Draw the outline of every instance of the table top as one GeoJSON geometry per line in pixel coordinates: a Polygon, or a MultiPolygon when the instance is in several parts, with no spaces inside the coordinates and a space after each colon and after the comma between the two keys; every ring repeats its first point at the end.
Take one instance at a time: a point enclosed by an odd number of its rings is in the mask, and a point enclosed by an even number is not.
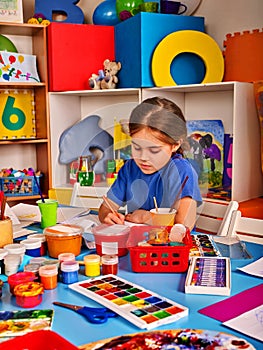
{"type": "MultiPolygon", "coordinates": [[[[214,319],[198,313],[198,310],[214,303],[228,298],[227,296],[190,294],[184,292],[186,273],[134,273],[131,268],[130,258],[129,254],[119,258],[119,263],[118,276],[143,287],[166,298],[170,299],[189,308],[189,315],[169,324],[158,327],[158,330],[188,328],[213,330],[228,333],[247,340],[257,349],[262,348],[262,343],[224,326],[218,321],[214,319]]],[[[52,330],[56,332],[76,346],[78,346],[102,339],[127,334],[135,333],[144,331],[121,317],[111,318],[104,324],[91,324],[82,316],[71,310],[52,305],[53,301],[57,301],[84,306],[97,307],[101,305],[87,297],[76,292],[70,289],[68,285],[59,282],[57,288],[52,290],[45,290],[42,303],[34,309],[55,309],[52,330]]],[[[235,260],[231,259],[231,296],[262,283],[262,279],[242,272],[236,269],[262,257],[262,245],[251,243],[246,243],[247,249],[253,257],[252,259],[235,260]]],[[[4,283],[2,298],[0,300],[0,309],[9,311],[14,310],[26,310],[17,306],[14,296],[10,295],[8,283],[4,283]]],[[[89,279],[85,274],[85,267],[81,265],[79,272],[79,281],[89,279]]],[[[90,251],[84,248],[81,255],[76,258],[81,261],[83,256],[94,251],[90,251]]],[[[31,257],[25,256],[24,263],[27,263],[31,257]]],[[[6,280],[6,276],[0,275],[0,279],[6,280]]]]}

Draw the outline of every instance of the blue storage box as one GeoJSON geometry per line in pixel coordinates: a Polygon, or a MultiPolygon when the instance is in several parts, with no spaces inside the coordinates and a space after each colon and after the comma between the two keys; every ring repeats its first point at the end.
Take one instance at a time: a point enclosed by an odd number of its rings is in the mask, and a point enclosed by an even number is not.
{"type": "MultiPolygon", "coordinates": [[[[130,88],[151,87],[155,86],[151,72],[151,61],[153,53],[156,47],[168,34],[182,30],[193,30],[205,32],[204,17],[186,16],[142,12],[120,23],[115,26],[115,57],[117,62],[121,62],[122,67],[118,74],[119,79],[118,88],[130,88]]],[[[198,83],[202,81],[205,74],[205,67],[201,58],[195,55],[188,53],[182,53],[176,57],[171,66],[171,75],[178,85],[198,83]]]]}
{"type": "MultiPolygon", "coordinates": [[[[35,179],[34,176],[23,176],[19,177],[0,177],[0,187],[1,191],[3,191],[5,196],[29,196],[38,195],[39,193],[37,184],[35,179]]],[[[36,176],[38,183],[40,182],[40,177],[42,176],[36,176]]]]}

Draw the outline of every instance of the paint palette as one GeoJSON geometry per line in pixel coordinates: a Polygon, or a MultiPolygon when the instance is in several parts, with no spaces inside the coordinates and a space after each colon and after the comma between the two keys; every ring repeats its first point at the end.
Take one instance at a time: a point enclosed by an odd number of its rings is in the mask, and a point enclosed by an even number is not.
{"type": "Polygon", "coordinates": [[[174,322],[179,319],[188,315],[188,308],[172,301],[148,290],[147,290],[140,286],[114,275],[108,275],[90,279],[69,285],[69,288],[74,290],[92,299],[105,306],[132,323],[142,329],[152,329],[162,325],[174,322]]]}
{"type": "Polygon", "coordinates": [[[192,241],[192,246],[190,250],[190,257],[197,256],[221,256],[221,254],[216,245],[212,237],[206,234],[200,233],[199,234],[191,235],[192,241]]]}
{"type": "Polygon", "coordinates": [[[230,295],[230,280],[231,274],[230,263],[230,259],[225,257],[192,257],[188,271],[186,280],[185,285],[185,293],[203,294],[226,295],[230,295]]]}

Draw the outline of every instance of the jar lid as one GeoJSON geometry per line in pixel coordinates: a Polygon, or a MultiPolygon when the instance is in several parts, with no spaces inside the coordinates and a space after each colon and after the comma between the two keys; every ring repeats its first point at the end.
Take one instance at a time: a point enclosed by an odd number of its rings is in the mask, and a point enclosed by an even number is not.
{"type": "Polygon", "coordinates": [[[44,233],[46,236],[63,237],[79,235],[82,235],[83,231],[82,227],[78,226],[79,225],[63,224],[57,224],[59,225],[52,226],[44,229],[44,233]]]}
{"type": "Polygon", "coordinates": [[[38,234],[32,234],[28,237],[31,239],[31,238],[38,239],[42,242],[45,242],[46,240],[46,238],[44,234],[42,233],[38,234]]]}
{"type": "Polygon", "coordinates": [[[61,271],[66,272],[70,272],[79,270],[79,263],[76,261],[65,261],[61,263],[61,271]]]}
{"type": "Polygon", "coordinates": [[[20,261],[21,261],[20,255],[16,254],[8,254],[8,255],[4,257],[4,263],[5,265],[10,264],[20,265],[20,261]]]}
{"type": "Polygon", "coordinates": [[[35,273],[38,272],[41,265],[36,263],[30,263],[24,266],[24,271],[27,271],[35,273]]]}
{"type": "Polygon", "coordinates": [[[4,246],[4,249],[8,250],[9,253],[18,254],[24,253],[26,249],[25,246],[24,246],[19,243],[10,243],[12,244],[8,244],[4,246]]]}
{"type": "Polygon", "coordinates": [[[101,263],[107,265],[119,264],[118,263],[118,256],[116,255],[103,255],[101,258],[101,263]]]}
{"type": "Polygon", "coordinates": [[[41,241],[39,239],[29,238],[27,239],[26,239],[20,242],[20,244],[24,245],[26,249],[36,249],[41,247],[41,241]]]}
{"type": "Polygon", "coordinates": [[[14,287],[14,293],[16,296],[25,297],[31,297],[39,295],[44,293],[44,289],[43,284],[42,284],[38,282],[27,282],[18,285],[14,287]]]}
{"type": "Polygon", "coordinates": [[[75,260],[75,255],[72,253],[60,253],[58,256],[58,260],[61,261],[70,261],[75,260]]]}
{"type": "Polygon", "coordinates": [[[13,284],[15,283],[16,285],[21,283],[26,282],[32,281],[36,279],[36,277],[34,273],[30,271],[25,271],[27,272],[18,272],[9,276],[8,278],[8,282],[9,284],[13,284]]]}
{"type": "Polygon", "coordinates": [[[48,260],[44,257],[32,257],[34,258],[30,259],[30,263],[35,264],[37,264],[41,265],[46,261],[48,260]]]}
{"type": "Polygon", "coordinates": [[[43,266],[48,266],[53,265],[57,266],[58,269],[60,264],[59,260],[55,260],[45,259],[42,263],[43,266]]]}
{"type": "Polygon", "coordinates": [[[39,271],[39,275],[42,276],[49,276],[53,275],[58,274],[58,269],[57,265],[53,264],[54,265],[46,265],[40,266],[39,271]]]}
{"type": "Polygon", "coordinates": [[[100,262],[101,259],[99,255],[95,254],[90,254],[85,256],[84,257],[84,262],[87,263],[93,263],[91,262],[95,263],[100,262]]]}
{"type": "Polygon", "coordinates": [[[0,260],[2,260],[6,255],[7,257],[8,251],[6,249],[2,249],[1,247],[0,252],[0,260]]]}
{"type": "Polygon", "coordinates": [[[95,226],[92,228],[92,232],[94,235],[107,236],[116,236],[127,235],[130,231],[130,227],[129,227],[125,225],[115,224],[111,225],[105,224],[101,224],[103,225],[95,226]]]}

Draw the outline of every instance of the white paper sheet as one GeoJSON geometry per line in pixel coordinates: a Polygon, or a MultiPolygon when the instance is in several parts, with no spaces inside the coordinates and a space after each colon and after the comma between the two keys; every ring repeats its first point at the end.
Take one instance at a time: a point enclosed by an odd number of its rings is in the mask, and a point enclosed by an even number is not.
{"type": "Polygon", "coordinates": [[[262,305],[258,307],[240,315],[223,323],[223,325],[224,325],[242,333],[259,340],[263,342],[263,303],[262,305]]]}
{"type": "MultiPolygon", "coordinates": [[[[243,267],[239,268],[238,269],[246,273],[259,277],[263,278],[263,257],[243,267]]],[[[262,330],[263,332],[263,329],[262,330]]]]}

